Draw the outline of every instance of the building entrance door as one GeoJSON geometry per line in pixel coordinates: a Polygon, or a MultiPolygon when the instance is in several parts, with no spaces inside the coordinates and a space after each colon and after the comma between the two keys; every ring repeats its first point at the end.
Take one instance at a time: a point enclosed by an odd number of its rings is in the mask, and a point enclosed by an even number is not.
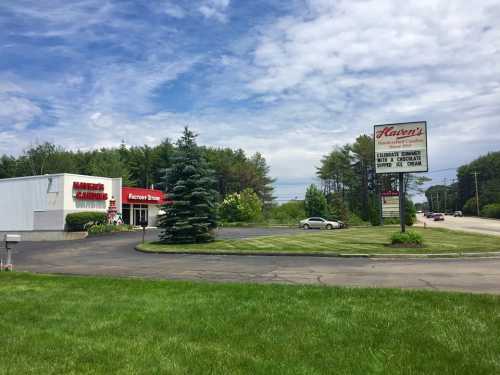
{"type": "Polygon", "coordinates": [[[136,205],[138,206],[134,206],[134,221],[133,225],[137,226],[141,225],[141,223],[148,220],[148,212],[147,205],[136,205]]]}

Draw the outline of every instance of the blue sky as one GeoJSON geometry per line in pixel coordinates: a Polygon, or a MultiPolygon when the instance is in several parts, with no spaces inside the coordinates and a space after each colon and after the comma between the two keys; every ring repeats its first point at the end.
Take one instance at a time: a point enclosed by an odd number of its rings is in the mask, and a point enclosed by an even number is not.
{"type": "MultiPolygon", "coordinates": [[[[122,139],[128,144],[156,144],[166,137],[176,139],[184,125],[188,125],[200,133],[200,143],[263,152],[277,181],[277,195],[281,200],[303,195],[305,185],[314,181],[314,171],[321,157],[334,147],[353,141],[358,134],[371,133],[373,124],[426,120],[429,124],[430,169],[438,170],[459,166],[486,152],[500,149],[500,3],[496,0],[463,1],[415,0],[406,1],[376,0],[329,1],[325,0],[257,1],[228,0],[156,1],[92,0],[54,1],[3,0],[0,6],[0,153],[17,154],[32,143],[50,141],[72,149],[84,149],[118,145],[122,139]]],[[[439,183],[444,177],[453,178],[453,171],[429,174],[439,183]]]]}

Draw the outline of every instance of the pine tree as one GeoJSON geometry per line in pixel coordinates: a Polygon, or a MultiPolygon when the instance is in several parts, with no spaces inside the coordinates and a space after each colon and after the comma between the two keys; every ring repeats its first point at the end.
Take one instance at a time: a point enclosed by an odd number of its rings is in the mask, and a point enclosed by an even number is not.
{"type": "Polygon", "coordinates": [[[160,237],[162,242],[169,243],[193,243],[214,241],[213,230],[217,227],[216,206],[216,192],[213,188],[215,181],[213,174],[203,156],[200,149],[195,142],[196,136],[186,127],[182,136],[177,142],[177,151],[174,157],[172,167],[166,170],[165,185],[168,192],[167,196],[172,203],[164,207],[165,214],[159,219],[159,225],[162,230],[160,237]]]}

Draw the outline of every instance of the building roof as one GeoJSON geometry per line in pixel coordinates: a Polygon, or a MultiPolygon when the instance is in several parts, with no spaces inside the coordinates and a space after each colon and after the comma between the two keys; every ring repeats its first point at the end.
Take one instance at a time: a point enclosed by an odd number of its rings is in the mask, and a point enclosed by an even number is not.
{"type": "Polygon", "coordinates": [[[3,182],[22,180],[31,179],[37,179],[54,177],[63,176],[71,176],[87,178],[95,178],[112,180],[117,179],[121,179],[121,177],[114,178],[97,176],[84,175],[67,173],[59,173],[55,174],[48,174],[32,176],[27,176],[8,178],[0,179],[0,183],[3,182]]]}

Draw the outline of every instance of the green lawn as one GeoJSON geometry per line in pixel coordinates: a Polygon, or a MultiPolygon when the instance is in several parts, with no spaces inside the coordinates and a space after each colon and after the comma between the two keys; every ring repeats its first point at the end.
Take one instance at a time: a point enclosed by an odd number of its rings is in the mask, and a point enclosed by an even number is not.
{"type": "Polygon", "coordinates": [[[1,273],[0,278],[2,316],[0,320],[0,341],[2,348],[1,374],[62,374],[77,373],[114,374],[357,374],[500,374],[500,297],[496,296],[383,289],[357,289],[303,286],[174,282],[125,279],[48,276],[1,273]]]}
{"type": "Polygon", "coordinates": [[[323,253],[433,253],[470,252],[500,251],[500,237],[452,231],[444,229],[434,229],[412,228],[423,235],[425,247],[416,249],[402,249],[387,247],[391,233],[398,231],[399,227],[387,227],[375,227],[353,228],[344,230],[322,231],[297,231],[297,235],[270,236],[236,240],[218,240],[214,242],[205,244],[173,245],[168,245],[152,242],[138,245],[138,248],[143,251],[162,252],[188,251],[205,252],[272,252],[323,253]]]}

